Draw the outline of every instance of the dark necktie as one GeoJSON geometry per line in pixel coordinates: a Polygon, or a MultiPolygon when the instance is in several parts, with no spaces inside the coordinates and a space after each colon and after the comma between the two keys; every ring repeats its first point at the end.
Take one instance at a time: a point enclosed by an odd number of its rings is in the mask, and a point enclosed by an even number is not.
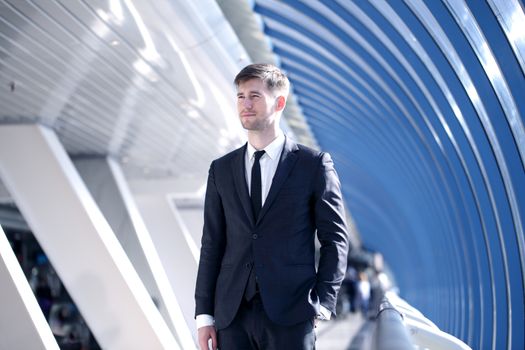
{"type": "MultiPolygon", "coordinates": [[[[253,211],[255,220],[256,222],[262,206],[261,172],[260,165],[260,158],[264,155],[265,151],[256,151],[254,155],[255,155],[255,159],[254,163],[252,167],[250,191],[253,211]]],[[[250,301],[257,293],[257,285],[255,269],[252,262],[249,276],[245,290],[244,296],[247,301],[250,301]]]]}
{"type": "Polygon", "coordinates": [[[255,220],[256,222],[258,217],[262,206],[262,192],[261,177],[260,158],[264,155],[265,151],[263,150],[261,151],[256,151],[254,154],[255,158],[251,174],[251,190],[250,190],[252,205],[255,220]]]}

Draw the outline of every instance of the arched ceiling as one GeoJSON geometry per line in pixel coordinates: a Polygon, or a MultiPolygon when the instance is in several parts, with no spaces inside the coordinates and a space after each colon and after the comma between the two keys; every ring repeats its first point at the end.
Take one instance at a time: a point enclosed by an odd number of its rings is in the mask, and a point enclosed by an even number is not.
{"type": "Polygon", "coordinates": [[[512,349],[523,348],[525,252],[523,225],[525,217],[525,97],[525,19],[522,3],[517,1],[383,1],[289,1],[255,0],[254,11],[262,17],[264,29],[282,66],[289,74],[298,103],[321,148],[332,153],[342,180],[345,198],[366,247],[382,252],[393,269],[403,296],[446,330],[466,341],[474,348],[512,349]]]}
{"type": "Polygon", "coordinates": [[[124,0],[24,1],[6,0],[0,2],[0,123],[40,123],[54,130],[71,156],[111,156],[120,162],[129,178],[153,178],[189,176],[201,176],[204,183],[210,160],[243,142],[242,130],[236,119],[232,78],[241,67],[248,63],[246,53],[216,3],[205,0],[192,2],[163,0],[152,2],[124,0]]]}

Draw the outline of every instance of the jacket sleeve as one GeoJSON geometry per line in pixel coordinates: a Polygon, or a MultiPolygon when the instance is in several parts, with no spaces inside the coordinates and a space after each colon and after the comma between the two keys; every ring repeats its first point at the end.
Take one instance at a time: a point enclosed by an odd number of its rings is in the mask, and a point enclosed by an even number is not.
{"type": "Polygon", "coordinates": [[[196,310],[195,315],[203,314],[214,315],[214,304],[216,283],[220,268],[225,245],[225,221],[224,212],[220,196],[217,190],[215,179],[215,163],[212,161],[209,171],[204,209],[204,223],[201,246],[199,265],[195,292],[196,310]]]}
{"type": "Polygon", "coordinates": [[[317,236],[320,243],[320,259],[317,274],[316,291],[319,297],[320,304],[330,311],[335,315],[335,311],[337,295],[346,272],[347,256],[349,249],[349,245],[347,229],[345,221],[345,213],[339,179],[333,165],[333,161],[328,153],[321,153],[319,163],[318,175],[316,180],[315,201],[315,221],[317,232],[317,236]]]}

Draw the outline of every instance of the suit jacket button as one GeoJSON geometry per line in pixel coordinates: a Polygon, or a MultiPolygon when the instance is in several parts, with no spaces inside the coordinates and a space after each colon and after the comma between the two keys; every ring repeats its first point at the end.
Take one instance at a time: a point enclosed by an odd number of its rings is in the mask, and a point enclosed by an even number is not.
{"type": "Polygon", "coordinates": [[[252,237],[255,241],[258,237],[258,235],[257,234],[253,234],[252,237]]]}

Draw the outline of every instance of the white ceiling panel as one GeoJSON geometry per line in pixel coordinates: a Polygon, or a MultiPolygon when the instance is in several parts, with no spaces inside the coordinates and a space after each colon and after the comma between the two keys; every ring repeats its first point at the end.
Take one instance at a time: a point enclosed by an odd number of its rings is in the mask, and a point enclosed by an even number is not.
{"type": "Polygon", "coordinates": [[[177,176],[184,172],[205,177],[210,160],[241,143],[242,134],[234,108],[234,89],[231,81],[238,70],[248,62],[243,49],[214,1],[183,2],[167,1],[148,2],[124,0],[96,1],[35,1],[1,0],[0,5],[0,81],[3,91],[0,95],[0,123],[36,121],[55,129],[70,155],[110,155],[121,161],[128,177],[150,177],[177,176]]]}

